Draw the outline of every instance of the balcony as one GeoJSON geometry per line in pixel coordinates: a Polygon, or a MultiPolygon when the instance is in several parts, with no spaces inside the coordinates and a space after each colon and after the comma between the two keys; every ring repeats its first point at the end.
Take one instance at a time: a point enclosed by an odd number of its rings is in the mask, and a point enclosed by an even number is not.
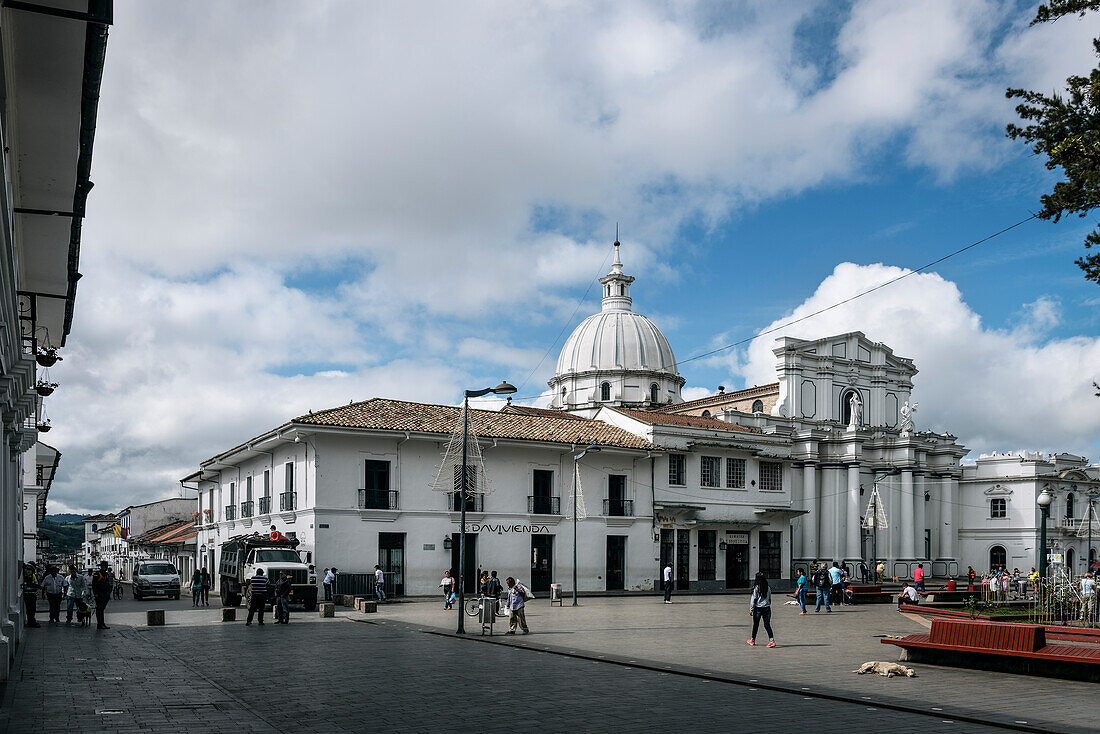
{"type": "Polygon", "coordinates": [[[249,518],[253,516],[254,512],[254,501],[245,501],[240,504],[240,514],[241,518],[249,518]]]}
{"type": "Polygon", "coordinates": [[[271,513],[271,496],[264,496],[259,499],[259,514],[264,515],[271,513]]]}
{"type": "Polygon", "coordinates": [[[236,519],[236,509],[235,505],[229,505],[224,508],[224,520],[231,521],[236,519]]]}
{"type": "MultiPolygon", "coordinates": [[[[484,512],[484,494],[477,493],[465,498],[466,512],[484,512]]],[[[460,491],[451,495],[451,509],[456,512],[461,511],[462,507],[462,500],[460,491]]]]}
{"type": "Polygon", "coordinates": [[[633,501],[625,499],[605,499],[603,502],[604,515],[610,517],[622,517],[633,516],[633,501]]]}
{"type": "Polygon", "coordinates": [[[538,495],[528,496],[528,514],[553,515],[560,515],[560,498],[551,496],[538,495]]]}
{"type": "Polygon", "coordinates": [[[1078,518],[1071,518],[1067,517],[1060,520],[1060,526],[1065,529],[1076,531],[1078,527],[1080,527],[1082,521],[1078,518]]]}
{"type": "Polygon", "coordinates": [[[392,510],[398,509],[398,490],[374,490],[360,489],[358,492],[358,503],[359,509],[369,509],[392,510]]]}
{"type": "Polygon", "coordinates": [[[284,492],[279,494],[279,511],[292,511],[296,509],[296,492],[284,492]]]}

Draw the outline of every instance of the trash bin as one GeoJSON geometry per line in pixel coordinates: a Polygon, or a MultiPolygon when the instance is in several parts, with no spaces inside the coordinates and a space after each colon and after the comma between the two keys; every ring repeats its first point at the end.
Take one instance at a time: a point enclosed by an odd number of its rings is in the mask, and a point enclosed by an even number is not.
{"type": "Polygon", "coordinates": [[[555,602],[561,607],[563,604],[562,584],[556,583],[550,584],[550,603],[552,606],[555,602]]]}
{"type": "Polygon", "coordinates": [[[482,597],[479,613],[479,619],[483,625],[492,625],[495,618],[495,606],[492,599],[486,597],[482,597]]]}

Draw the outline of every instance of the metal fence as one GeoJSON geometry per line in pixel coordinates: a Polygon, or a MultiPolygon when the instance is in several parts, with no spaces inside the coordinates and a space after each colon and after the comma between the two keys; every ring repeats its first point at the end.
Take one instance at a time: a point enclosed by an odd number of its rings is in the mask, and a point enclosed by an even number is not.
{"type": "MultiPolygon", "coordinates": [[[[334,593],[339,594],[367,596],[373,597],[375,593],[375,577],[374,572],[346,572],[340,571],[337,575],[334,593]]],[[[394,576],[389,573],[384,573],[383,590],[387,597],[394,597],[394,576]]]]}
{"type": "Polygon", "coordinates": [[[1047,576],[1037,579],[1021,578],[1018,583],[1010,579],[1006,585],[1001,578],[987,578],[975,583],[975,595],[969,605],[979,612],[1010,613],[1014,608],[1021,616],[1026,615],[1028,622],[1036,624],[1093,627],[1100,627],[1099,606],[1096,584],[1092,583],[1082,583],[1084,576],[1075,576],[1062,565],[1055,565],[1050,568],[1047,576]],[[1091,594],[1084,589],[1092,587],[1091,594]]]}

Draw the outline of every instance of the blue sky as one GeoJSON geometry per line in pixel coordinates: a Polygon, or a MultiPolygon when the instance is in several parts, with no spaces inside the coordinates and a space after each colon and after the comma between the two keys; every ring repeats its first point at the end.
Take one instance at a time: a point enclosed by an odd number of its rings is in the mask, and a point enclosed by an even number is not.
{"type": "MultiPolygon", "coordinates": [[[[51,499],[54,509],[111,510],[130,500],[164,497],[201,459],[306,411],[376,395],[454,404],[466,388],[511,379],[530,400],[546,385],[565,334],[598,306],[598,287],[578,309],[577,300],[606,267],[617,221],[636,308],[659,323],[680,359],[744,338],[925,264],[1027,216],[1055,178],[1003,129],[1014,117],[1005,86],[1056,89],[1069,74],[1090,70],[1100,16],[1029,29],[1032,7],[1025,2],[674,3],[365,3],[186,4],[118,1],[103,87],[75,324],[49,411],[63,460],[51,499]]],[[[1100,364],[1099,293],[1073,264],[1092,218],[1031,223],[888,289],[782,332],[809,338],[858,328],[917,361],[921,425],[955,433],[976,452],[1021,448],[1078,451],[1100,459],[1100,416],[1088,387],[1100,364]]],[[[688,394],[773,380],[770,336],[739,349],[683,365],[688,394]]]]}

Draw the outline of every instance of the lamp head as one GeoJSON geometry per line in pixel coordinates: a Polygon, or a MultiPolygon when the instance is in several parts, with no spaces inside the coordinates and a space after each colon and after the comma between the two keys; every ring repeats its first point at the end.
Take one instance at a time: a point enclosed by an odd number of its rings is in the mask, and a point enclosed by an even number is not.
{"type": "Polygon", "coordinates": [[[506,381],[502,381],[499,385],[492,389],[491,392],[498,395],[509,395],[517,393],[517,388],[506,381]]]}
{"type": "Polygon", "coordinates": [[[1044,486],[1044,488],[1036,500],[1037,504],[1040,508],[1045,508],[1049,507],[1053,500],[1053,496],[1048,488],[1044,486]]]}

